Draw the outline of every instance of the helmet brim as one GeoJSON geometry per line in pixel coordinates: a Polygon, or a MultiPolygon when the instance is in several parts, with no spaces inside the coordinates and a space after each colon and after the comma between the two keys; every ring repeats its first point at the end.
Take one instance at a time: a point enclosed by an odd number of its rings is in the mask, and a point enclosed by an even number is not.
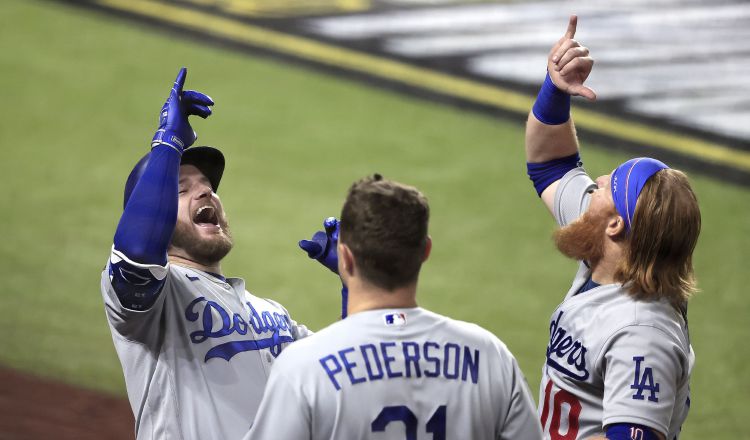
{"type": "Polygon", "coordinates": [[[209,146],[200,146],[190,148],[184,151],[181,161],[181,165],[194,165],[207,177],[211,184],[213,191],[217,193],[220,182],[222,178],[225,166],[225,159],[223,154],[216,148],[209,146]]]}
{"type": "MultiPolygon", "coordinates": [[[[184,151],[181,160],[181,165],[192,165],[199,169],[208,179],[214,192],[217,192],[225,167],[225,159],[221,151],[216,148],[208,146],[200,146],[190,148],[184,151]]],[[[123,208],[126,206],[132,192],[147,166],[150,156],[150,151],[138,161],[128,177],[125,187],[123,208]]]]}

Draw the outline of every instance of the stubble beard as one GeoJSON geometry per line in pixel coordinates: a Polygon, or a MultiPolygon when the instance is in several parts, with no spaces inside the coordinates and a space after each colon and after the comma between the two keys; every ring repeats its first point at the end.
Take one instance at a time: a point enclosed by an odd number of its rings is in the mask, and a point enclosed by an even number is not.
{"type": "Polygon", "coordinates": [[[607,226],[609,219],[615,210],[603,210],[598,213],[586,212],[576,221],[555,231],[553,236],[556,246],[561,253],[570,258],[580,261],[585,261],[592,267],[596,266],[603,256],[605,240],[604,232],[607,226]]]}
{"type": "Polygon", "coordinates": [[[220,223],[223,233],[214,235],[210,237],[204,237],[199,234],[192,225],[178,220],[172,237],[171,244],[174,247],[180,248],[186,252],[190,259],[204,265],[213,265],[221,261],[229,252],[233,246],[233,241],[230,229],[226,220],[222,219],[220,223]]]}

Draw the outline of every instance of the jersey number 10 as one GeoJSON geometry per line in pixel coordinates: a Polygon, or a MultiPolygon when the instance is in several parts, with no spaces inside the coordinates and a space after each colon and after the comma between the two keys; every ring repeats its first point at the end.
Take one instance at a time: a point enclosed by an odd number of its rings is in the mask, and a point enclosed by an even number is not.
{"type": "Polygon", "coordinates": [[[544,404],[541,416],[541,424],[543,429],[547,429],[546,425],[549,414],[550,406],[552,402],[552,416],[548,431],[551,440],[572,440],[576,439],[579,428],[579,417],[581,409],[581,405],[578,399],[572,394],[567,391],[561,389],[554,393],[554,397],[550,403],[553,382],[549,380],[545,388],[544,404]],[[568,405],[568,430],[563,435],[560,431],[563,404],[568,405]]]}
{"type": "MultiPolygon", "coordinates": [[[[418,420],[414,413],[406,406],[400,406],[388,406],[383,408],[379,414],[371,424],[371,428],[372,432],[384,432],[388,424],[392,422],[401,422],[405,424],[406,440],[417,440],[417,434],[418,420]]],[[[427,422],[426,427],[426,433],[433,433],[433,440],[445,440],[446,436],[446,405],[441,405],[433,414],[427,422]]]]}

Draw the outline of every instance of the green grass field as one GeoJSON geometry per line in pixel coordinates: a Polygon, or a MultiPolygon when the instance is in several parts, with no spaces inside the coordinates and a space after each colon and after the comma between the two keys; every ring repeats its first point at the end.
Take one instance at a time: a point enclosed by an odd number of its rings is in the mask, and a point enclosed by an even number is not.
{"type": "MultiPolygon", "coordinates": [[[[296,319],[316,330],[336,319],[339,308],[337,279],[306,258],[295,243],[318,228],[324,216],[337,215],[350,182],[373,171],[420,187],[431,200],[434,250],[422,273],[419,298],[421,305],[452,317],[476,322],[497,334],[515,353],[535,395],[547,341],[549,316],[569,286],[576,264],[557,255],[549,238],[554,226],[524,174],[523,125],[418,100],[265,58],[249,56],[99,14],[47,2],[4,0],[0,6],[0,74],[4,104],[0,113],[0,142],[2,146],[3,238],[0,242],[0,364],[124,395],[122,374],[106,324],[99,288],[99,274],[107,258],[121,207],[122,187],[132,164],[147,151],[159,111],[179,66],[189,66],[187,87],[207,92],[217,101],[214,117],[193,123],[201,142],[222,147],[229,161],[220,192],[232,223],[236,246],[224,264],[226,274],[244,277],[252,293],[281,301],[296,319]]],[[[750,190],[692,175],[703,213],[703,231],[694,262],[702,291],[690,304],[691,338],[698,357],[692,383],[692,406],[682,439],[746,437],[743,419],[750,402],[747,289],[750,254],[750,190]]],[[[625,158],[595,145],[582,145],[583,157],[591,174],[605,174],[625,158]]]]}

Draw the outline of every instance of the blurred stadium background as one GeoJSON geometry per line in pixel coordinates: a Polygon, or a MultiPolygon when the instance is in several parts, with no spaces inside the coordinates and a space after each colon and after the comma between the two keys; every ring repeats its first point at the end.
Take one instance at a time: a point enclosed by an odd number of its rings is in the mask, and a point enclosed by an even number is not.
{"type": "MultiPolygon", "coordinates": [[[[476,322],[497,334],[515,353],[536,395],[548,334],[548,318],[571,281],[576,265],[557,254],[549,238],[554,226],[525,176],[522,124],[543,74],[546,51],[564,30],[569,12],[579,13],[579,36],[599,61],[591,80],[602,101],[593,105],[575,101],[574,117],[581,120],[582,155],[590,174],[604,174],[632,154],[651,154],[687,169],[702,205],[703,231],[694,260],[702,291],[691,303],[689,317],[697,361],[692,383],[692,408],[681,438],[747,438],[743,418],[750,403],[747,288],[750,253],[750,89],[746,88],[750,5],[742,1],[699,2],[690,0],[624,1],[603,5],[596,1],[480,3],[446,1],[144,0],[39,1],[5,0],[0,4],[0,74],[4,104],[0,113],[4,200],[0,249],[0,366],[124,398],[123,376],[104,317],[98,282],[121,210],[121,189],[132,164],[147,150],[167,88],[181,65],[189,68],[187,87],[209,93],[218,103],[210,120],[194,122],[200,143],[220,146],[229,160],[221,190],[237,244],[223,266],[226,274],[244,277],[251,292],[284,303],[294,318],[316,330],[335,320],[339,306],[337,280],[305,257],[295,244],[319,227],[324,217],[337,214],[350,182],[375,171],[422,188],[432,203],[433,254],[423,271],[419,299],[422,306],[453,317],[476,322]]],[[[22,405],[0,390],[0,405],[22,405]]]]}

